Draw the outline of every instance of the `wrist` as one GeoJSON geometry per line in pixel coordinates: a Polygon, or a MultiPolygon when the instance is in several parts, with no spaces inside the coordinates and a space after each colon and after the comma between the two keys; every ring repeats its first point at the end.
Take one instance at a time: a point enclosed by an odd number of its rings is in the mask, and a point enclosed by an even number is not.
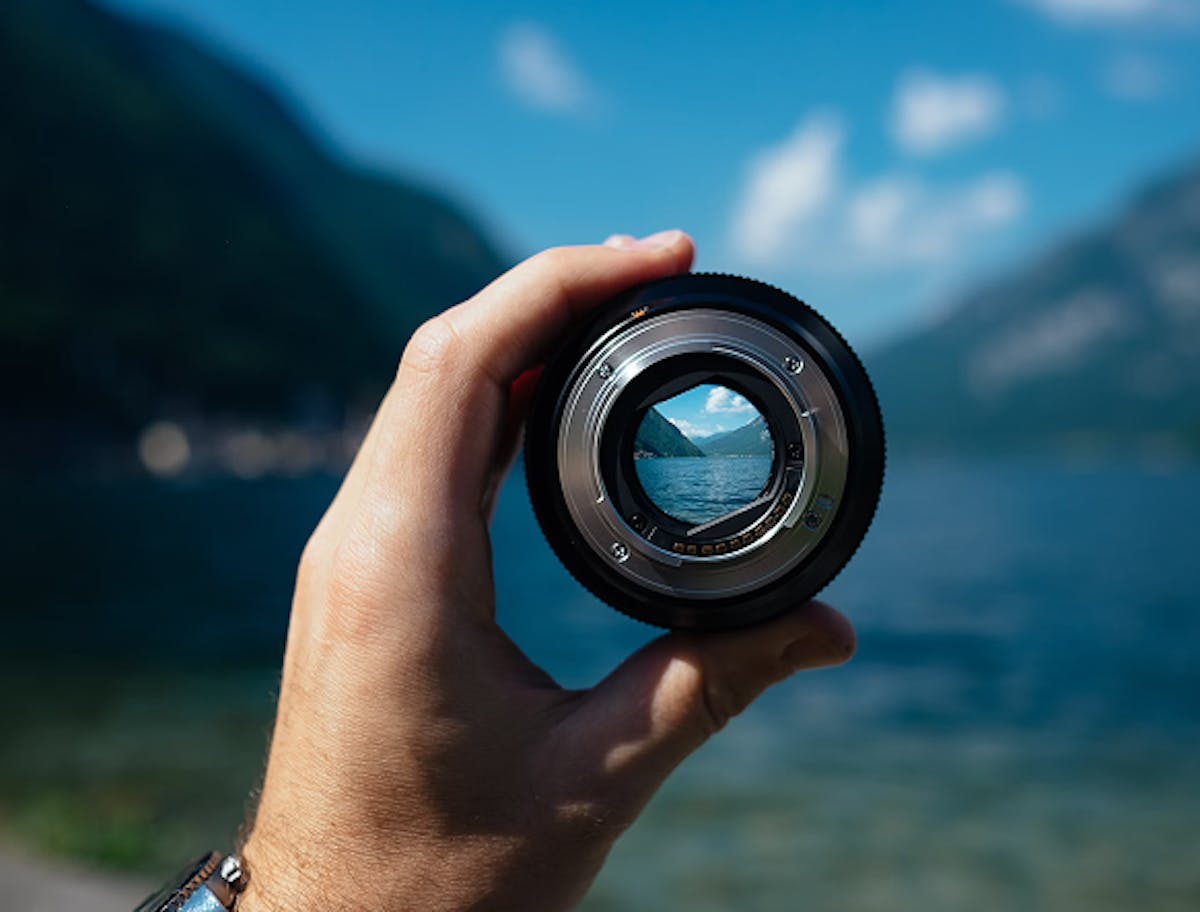
{"type": "MultiPolygon", "coordinates": [[[[240,853],[249,875],[247,885],[238,901],[237,912],[360,912],[364,909],[447,909],[475,908],[504,894],[503,872],[509,869],[503,839],[463,839],[453,846],[444,843],[435,848],[414,839],[401,857],[376,844],[376,851],[364,851],[361,845],[329,839],[298,840],[265,832],[260,826],[246,840],[240,853]]],[[[524,904],[524,908],[566,908],[564,904],[547,899],[543,906],[524,904]]]]}
{"type": "Polygon", "coordinates": [[[237,912],[360,912],[365,908],[422,908],[414,900],[417,892],[409,869],[395,858],[388,858],[386,852],[363,852],[361,846],[327,837],[305,837],[258,825],[246,839],[240,854],[249,873],[247,885],[239,899],[237,912]],[[394,905],[399,896],[408,901],[399,906],[394,905]]]}
{"type": "Polygon", "coordinates": [[[275,844],[254,832],[246,840],[240,854],[249,874],[246,886],[238,901],[237,912],[316,912],[329,912],[337,908],[334,896],[322,896],[318,881],[311,871],[305,872],[303,866],[295,852],[275,844]]]}

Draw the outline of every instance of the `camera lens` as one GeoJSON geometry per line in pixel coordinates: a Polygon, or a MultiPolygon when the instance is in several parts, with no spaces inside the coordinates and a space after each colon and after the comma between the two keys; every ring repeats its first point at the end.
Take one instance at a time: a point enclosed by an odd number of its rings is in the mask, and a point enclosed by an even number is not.
{"type": "Polygon", "coordinates": [[[871,523],[882,485],[884,450],[882,420],[871,383],[853,351],[826,321],[799,300],[771,286],[735,276],[688,273],[640,286],[610,301],[557,352],[542,374],[530,413],[525,448],[527,482],[535,513],[552,548],[569,571],[598,597],[635,618],[664,627],[710,629],[756,623],[808,599],[826,585],[851,557],[871,523]]]}

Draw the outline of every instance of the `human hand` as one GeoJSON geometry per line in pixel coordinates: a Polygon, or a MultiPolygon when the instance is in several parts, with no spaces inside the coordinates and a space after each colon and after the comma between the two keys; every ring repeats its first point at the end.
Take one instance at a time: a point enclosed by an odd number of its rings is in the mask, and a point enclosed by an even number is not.
{"type": "Polygon", "coordinates": [[[614,843],[676,765],[770,685],[801,669],[843,663],[853,653],[854,633],[842,615],[815,601],[757,627],[720,634],[669,633],[639,651],[589,691],[564,691],[522,654],[495,622],[488,521],[498,487],[514,456],[533,373],[575,317],[631,285],[688,270],[694,253],[689,237],[669,231],[640,242],[618,235],[604,245],[553,249],[528,259],[467,301],[428,322],[414,335],[352,468],[304,551],[297,578],[274,736],[256,820],[242,852],[251,877],[238,912],[441,909],[562,910],[580,900],[614,843]]]}

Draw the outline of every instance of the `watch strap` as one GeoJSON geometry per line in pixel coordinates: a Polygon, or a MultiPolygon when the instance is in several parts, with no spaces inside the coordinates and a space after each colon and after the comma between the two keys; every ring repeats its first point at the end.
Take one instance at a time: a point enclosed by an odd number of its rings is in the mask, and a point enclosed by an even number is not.
{"type": "Polygon", "coordinates": [[[179,912],[228,912],[232,907],[224,905],[207,885],[203,884],[191,894],[179,909],[179,912]]]}
{"type": "Polygon", "coordinates": [[[237,855],[223,856],[215,850],[197,859],[189,865],[176,881],[170,882],[161,890],[146,899],[134,912],[232,912],[238,896],[249,879],[237,855]]]}

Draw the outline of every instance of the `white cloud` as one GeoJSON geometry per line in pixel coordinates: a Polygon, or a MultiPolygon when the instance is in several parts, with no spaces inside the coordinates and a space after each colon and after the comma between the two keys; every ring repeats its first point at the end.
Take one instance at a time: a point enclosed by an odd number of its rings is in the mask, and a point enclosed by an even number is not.
{"type": "Polygon", "coordinates": [[[505,84],[515,97],[530,108],[556,114],[583,116],[593,111],[599,100],[598,93],[552,33],[537,23],[521,23],[510,26],[501,34],[497,48],[499,68],[505,84]]]}
{"type": "Polygon", "coordinates": [[[891,116],[891,132],[896,143],[907,152],[918,155],[932,155],[992,133],[999,127],[1004,115],[1005,103],[1004,92],[990,79],[979,74],[956,77],[942,76],[926,70],[914,70],[905,74],[897,85],[891,116]]]}
{"type": "Polygon", "coordinates": [[[749,165],[742,196],[733,220],[734,244],[742,254],[752,259],[770,258],[785,248],[789,237],[799,228],[819,214],[836,192],[839,180],[838,165],[843,137],[841,119],[832,113],[815,114],[799,124],[787,139],[758,153],[749,165]]]}
{"type": "Polygon", "coordinates": [[[1200,9],[1194,0],[1017,0],[1023,4],[1039,11],[1057,21],[1072,25],[1093,25],[1124,26],[1136,24],[1183,24],[1196,22],[1200,9]]]}
{"type": "Polygon", "coordinates": [[[788,141],[754,157],[733,217],[731,239],[737,253],[758,265],[784,265],[823,273],[883,273],[904,267],[949,265],[979,239],[1014,222],[1026,209],[1027,197],[1023,182],[1011,173],[996,170],[956,184],[935,184],[910,171],[888,171],[858,179],[843,175],[842,130],[827,114],[803,122],[788,141]],[[810,180],[765,179],[786,157],[785,148],[805,167],[795,166],[792,175],[803,174],[810,180]],[[812,186],[817,174],[824,176],[817,187],[812,186]]]}
{"type": "Polygon", "coordinates": [[[704,408],[705,412],[711,414],[739,414],[756,411],[754,407],[745,397],[726,388],[718,386],[709,391],[704,408]]]}
{"type": "Polygon", "coordinates": [[[1115,98],[1130,101],[1148,101],[1162,96],[1169,86],[1166,72],[1156,60],[1140,55],[1127,54],[1115,57],[1108,62],[1102,74],[1102,82],[1106,90],[1115,98]]]}
{"type": "Polygon", "coordinates": [[[933,188],[915,176],[903,174],[888,174],[865,183],[854,192],[847,201],[847,239],[852,261],[877,267],[945,261],[954,255],[964,240],[1007,224],[1025,209],[1025,191],[1019,179],[1005,172],[992,172],[962,185],[946,189],[933,188]]]}
{"type": "Polygon", "coordinates": [[[715,425],[711,427],[705,427],[699,426],[682,418],[669,418],[668,421],[673,425],[687,438],[693,440],[706,437],[711,436],[724,430],[724,427],[720,425],[715,425]]]}

